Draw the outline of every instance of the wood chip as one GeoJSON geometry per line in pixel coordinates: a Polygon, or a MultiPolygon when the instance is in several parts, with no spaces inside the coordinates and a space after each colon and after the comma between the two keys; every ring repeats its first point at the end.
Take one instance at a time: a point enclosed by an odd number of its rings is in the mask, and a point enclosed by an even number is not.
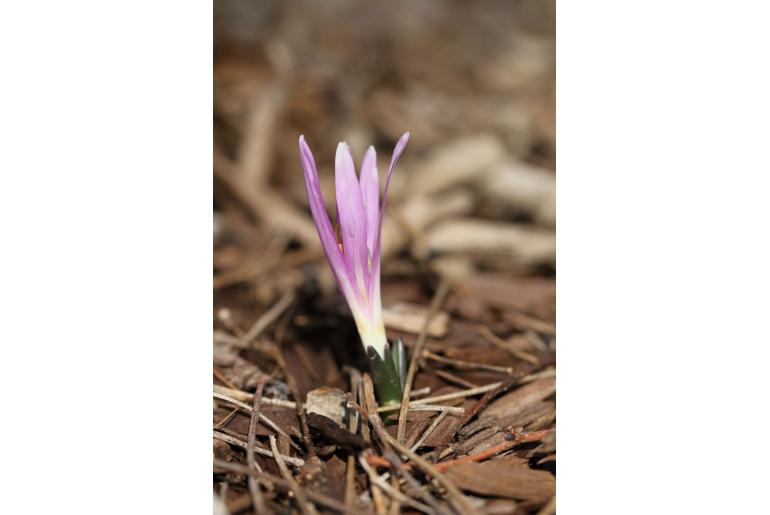
{"type": "Polygon", "coordinates": [[[484,411],[485,416],[495,415],[502,418],[512,416],[520,413],[529,407],[555,393],[556,386],[556,382],[554,378],[544,378],[525,385],[499,398],[488,405],[484,411]]]}
{"type": "Polygon", "coordinates": [[[505,430],[513,430],[520,427],[525,427],[541,419],[545,419],[550,420],[555,418],[555,402],[551,401],[539,401],[532,404],[524,409],[505,418],[499,421],[499,427],[505,430]]]}
{"type": "MultiPolygon", "coordinates": [[[[413,334],[419,334],[425,321],[428,310],[427,306],[405,303],[399,303],[389,306],[383,307],[383,318],[385,326],[389,329],[393,329],[406,332],[413,334]]],[[[445,311],[437,311],[431,319],[427,327],[427,336],[439,338],[445,336],[448,330],[449,316],[445,311]]]]}
{"type": "Polygon", "coordinates": [[[467,278],[458,288],[457,295],[466,295],[476,297],[490,306],[506,310],[513,310],[536,314],[553,309],[555,294],[555,280],[538,277],[512,277],[500,274],[476,274],[467,278]]]}
{"type": "MultiPolygon", "coordinates": [[[[423,443],[424,446],[433,447],[446,444],[454,435],[462,423],[464,418],[463,416],[457,416],[449,415],[438,425],[423,443]]],[[[475,404],[476,400],[465,400],[461,407],[467,409],[475,404]]]]}
{"type": "Polygon", "coordinates": [[[501,268],[510,268],[517,269],[542,265],[555,266],[556,241],[554,233],[549,230],[534,229],[530,226],[521,224],[494,222],[482,219],[459,218],[443,221],[438,223],[425,232],[423,240],[418,241],[414,248],[415,256],[423,258],[436,254],[453,254],[473,256],[481,260],[486,257],[494,258],[501,268]]]}
{"type": "Polygon", "coordinates": [[[445,475],[459,487],[464,490],[479,494],[546,503],[555,493],[555,478],[550,472],[530,469],[527,464],[527,460],[513,456],[477,463],[473,462],[460,464],[446,471],[445,475]]]}
{"type": "Polygon", "coordinates": [[[307,413],[307,419],[308,425],[320,433],[331,442],[347,450],[361,450],[369,447],[371,445],[361,437],[341,427],[332,419],[316,413],[307,413]]]}

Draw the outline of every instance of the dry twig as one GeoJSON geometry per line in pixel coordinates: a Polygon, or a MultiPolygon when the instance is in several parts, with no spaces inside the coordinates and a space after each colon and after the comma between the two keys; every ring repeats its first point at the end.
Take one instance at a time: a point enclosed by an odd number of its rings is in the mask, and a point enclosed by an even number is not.
{"type": "MultiPolygon", "coordinates": [[[[493,390],[504,383],[499,381],[482,386],[460,391],[454,392],[433,397],[410,401],[410,406],[414,407],[422,405],[430,405],[434,403],[466,397],[481,394],[493,390]]],[[[383,412],[400,410],[403,404],[396,404],[377,408],[377,412],[383,412]]]]}
{"type": "MultiPolygon", "coordinates": [[[[213,387],[213,393],[218,394],[243,402],[252,401],[255,395],[241,390],[224,387],[216,384],[213,387]]],[[[292,409],[296,409],[296,404],[292,401],[277,399],[266,397],[262,397],[262,404],[273,406],[277,406],[292,409]]]]}
{"type": "Polygon", "coordinates": [[[510,375],[513,374],[513,367],[504,367],[480,363],[470,362],[444,357],[424,349],[422,353],[423,357],[442,363],[447,364],[459,369],[472,370],[484,370],[503,373],[510,375]]]}
{"type": "Polygon", "coordinates": [[[491,343],[497,347],[510,353],[515,357],[529,362],[536,366],[539,362],[538,359],[534,356],[524,351],[513,348],[491,331],[488,327],[481,325],[479,328],[480,333],[491,343]]]}
{"type": "Polygon", "coordinates": [[[286,382],[295,400],[295,407],[302,431],[303,441],[307,450],[308,456],[314,456],[316,453],[314,445],[311,438],[304,407],[296,380],[292,374],[290,374],[281,349],[278,345],[274,345],[273,350],[274,358],[285,372],[286,382]]]}
{"type": "Polygon", "coordinates": [[[241,340],[244,346],[248,346],[250,342],[256,338],[286,310],[294,299],[295,293],[293,289],[286,291],[280,299],[268,310],[260,316],[241,340]]]}
{"type": "Polygon", "coordinates": [[[451,373],[445,370],[431,369],[432,372],[446,381],[450,383],[457,384],[466,388],[474,388],[478,386],[478,385],[466,380],[451,373]]]}
{"type": "Polygon", "coordinates": [[[437,463],[433,466],[438,470],[443,472],[452,467],[464,463],[482,461],[497,455],[510,449],[520,444],[540,440],[553,431],[553,429],[548,429],[529,433],[518,434],[513,434],[511,439],[473,455],[470,455],[446,462],[437,463]]]}
{"type": "MultiPolygon", "coordinates": [[[[215,430],[213,433],[213,437],[228,443],[242,448],[247,450],[248,443],[241,439],[226,433],[222,430],[215,430]]],[[[300,467],[305,464],[304,460],[298,458],[282,455],[283,460],[295,466],[300,467]]],[[[268,457],[274,457],[271,451],[264,449],[258,446],[254,447],[254,451],[259,454],[268,457]]]]}
{"type": "Polygon", "coordinates": [[[458,488],[442,474],[432,465],[424,459],[409,449],[385,432],[383,432],[384,438],[398,451],[402,453],[406,456],[417,466],[421,468],[428,474],[434,478],[446,491],[449,499],[457,512],[462,515],[467,514],[479,514],[476,510],[458,488]]]}
{"type": "Polygon", "coordinates": [[[416,443],[412,446],[410,450],[416,452],[425,441],[447,415],[449,411],[443,411],[438,415],[429,427],[425,430],[423,434],[416,443]]]}
{"type": "Polygon", "coordinates": [[[287,482],[299,505],[301,511],[307,515],[318,515],[316,509],[308,500],[303,490],[299,486],[291,474],[278,451],[275,438],[272,434],[269,438],[271,448],[274,456],[273,456],[284,478],[287,482]]]}
{"type": "MultiPolygon", "coordinates": [[[[350,452],[347,457],[346,470],[345,499],[345,506],[352,509],[355,494],[355,457],[353,452],[350,452]]],[[[357,369],[347,367],[351,377],[351,392],[354,397],[359,403],[361,399],[357,399],[357,394],[361,381],[361,376],[357,369]]],[[[355,435],[358,418],[358,414],[351,410],[349,415],[348,430],[355,435]]]]}
{"type": "Polygon", "coordinates": [[[410,394],[415,375],[418,367],[418,363],[421,356],[422,348],[424,346],[427,334],[427,330],[432,317],[438,310],[451,289],[450,284],[447,280],[442,280],[432,300],[421,331],[412,349],[412,353],[406,379],[404,385],[404,390],[402,394],[397,431],[397,439],[400,443],[404,441],[406,417],[410,401],[410,394]]]}
{"type": "MultiPolygon", "coordinates": [[[[254,452],[256,445],[256,428],[258,423],[262,392],[266,379],[264,375],[260,375],[256,391],[254,397],[254,402],[250,420],[246,450],[247,454],[247,462],[248,466],[261,472],[260,468],[255,459],[254,452]]],[[[266,513],[266,508],[260,488],[256,480],[253,476],[249,476],[248,481],[249,490],[252,497],[254,509],[258,513],[266,513]]]]}
{"type": "Polygon", "coordinates": [[[368,463],[364,454],[359,455],[359,462],[364,470],[367,474],[371,482],[394,499],[417,509],[421,510],[432,515],[435,511],[430,507],[424,504],[414,500],[408,497],[388,484],[387,480],[382,476],[378,475],[371,467],[368,463]]]}
{"type": "MultiPolygon", "coordinates": [[[[289,435],[274,422],[263,414],[259,412],[259,417],[260,421],[289,440],[289,443],[298,451],[302,452],[302,449],[295,443],[291,439],[289,435]]],[[[214,397],[231,403],[251,413],[253,409],[251,406],[225,395],[214,392],[213,395],[214,397]]]]}

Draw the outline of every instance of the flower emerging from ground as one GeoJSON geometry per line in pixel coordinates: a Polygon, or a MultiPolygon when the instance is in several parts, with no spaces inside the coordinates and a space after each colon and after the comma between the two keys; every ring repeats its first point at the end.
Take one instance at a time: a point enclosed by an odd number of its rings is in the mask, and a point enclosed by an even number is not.
{"type": "Polygon", "coordinates": [[[337,283],[351,310],[359,333],[371,365],[378,396],[381,402],[400,402],[405,360],[402,343],[398,342],[392,351],[388,342],[383,324],[380,292],[380,264],[382,223],[392,171],[409,138],[408,131],[398,141],[392,155],[381,200],[375,149],[371,145],[363,157],[359,177],[356,173],[353,159],[347,144],[341,141],[337,147],[335,165],[335,180],[337,215],[340,239],[331,223],[325,207],[314,158],[302,135],[299,139],[300,157],[310,209],[324,250],[337,283]]]}

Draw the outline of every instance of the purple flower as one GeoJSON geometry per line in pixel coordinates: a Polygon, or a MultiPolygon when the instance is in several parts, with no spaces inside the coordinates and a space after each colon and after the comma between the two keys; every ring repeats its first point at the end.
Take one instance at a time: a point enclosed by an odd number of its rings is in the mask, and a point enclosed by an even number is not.
{"type": "Polygon", "coordinates": [[[381,309],[380,286],[380,264],[382,223],[392,171],[409,138],[409,132],[403,134],[397,143],[392,156],[381,201],[379,197],[379,184],[375,149],[370,145],[363,159],[359,178],[356,174],[354,163],[348,145],[342,141],[338,144],[335,163],[335,182],[338,225],[342,241],[338,240],[325,208],[313,155],[303,136],[299,138],[300,159],[303,170],[309,205],[324,250],[338,285],[351,308],[364,348],[372,347],[383,359],[387,343],[381,309]]]}

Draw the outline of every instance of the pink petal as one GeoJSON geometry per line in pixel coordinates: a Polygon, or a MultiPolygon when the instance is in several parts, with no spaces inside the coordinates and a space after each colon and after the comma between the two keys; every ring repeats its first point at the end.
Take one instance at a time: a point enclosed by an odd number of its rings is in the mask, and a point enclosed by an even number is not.
{"type": "Polygon", "coordinates": [[[335,184],[340,230],[343,243],[345,260],[348,265],[348,270],[353,270],[355,278],[355,284],[364,297],[369,280],[368,253],[366,242],[366,219],[361,190],[355,170],[354,163],[347,144],[341,142],[337,148],[335,164],[335,184]]]}
{"type": "Polygon", "coordinates": [[[366,220],[367,247],[371,256],[373,252],[379,216],[379,186],[378,173],[376,159],[376,152],[373,146],[370,146],[365,155],[361,166],[360,179],[360,186],[365,210],[366,220]]]}
{"type": "MultiPolygon", "coordinates": [[[[399,139],[393,152],[386,179],[385,187],[383,192],[382,201],[378,216],[376,236],[372,256],[372,279],[373,281],[376,273],[376,280],[379,281],[379,273],[381,246],[381,240],[382,226],[391,176],[394,168],[409,138],[409,132],[405,132],[399,139]]],[[[369,291],[373,291],[372,287],[369,291]]]]}
{"type": "Polygon", "coordinates": [[[328,216],[320,187],[317,171],[312,153],[305,141],[303,135],[299,139],[300,159],[304,174],[305,184],[311,213],[323,247],[333,273],[344,295],[349,300],[352,293],[351,284],[353,277],[349,273],[342,253],[338,245],[333,228],[328,216]]]}

